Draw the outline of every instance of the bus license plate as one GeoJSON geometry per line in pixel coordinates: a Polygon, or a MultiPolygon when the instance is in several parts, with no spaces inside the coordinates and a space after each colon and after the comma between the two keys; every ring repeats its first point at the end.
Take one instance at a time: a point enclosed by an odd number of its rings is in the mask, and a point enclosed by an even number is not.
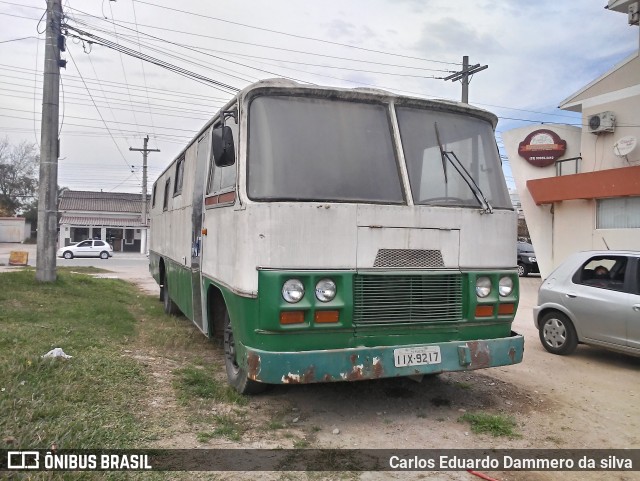
{"type": "Polygon", "coordinates": [[[394,349],[394,355],[395,367],[401,367],[434,364],[441,364],[441,355],[439,346],[430,346],[428,347],[404,348],[394,349]]]}

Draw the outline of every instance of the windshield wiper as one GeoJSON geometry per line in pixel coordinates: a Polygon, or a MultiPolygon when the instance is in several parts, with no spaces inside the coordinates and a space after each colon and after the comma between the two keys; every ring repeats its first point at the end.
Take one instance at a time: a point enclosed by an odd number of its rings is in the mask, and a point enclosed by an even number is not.
{"type": "Polygon", "coordinates": [[[440,139],[437,122],[434,122],[434,126],[436,138],[441,155],[443,166],[443,170],[445,179],[445,183],[448,183],[446,165],[446,161],[449,161],[469,187],[483,209],[482,213],[493,213],[493,209],[486,197],[470,173],[453,151],[445,151],[442,143],[440,139]],[[456,159],[454,163],[452,157],[456,159]]]}

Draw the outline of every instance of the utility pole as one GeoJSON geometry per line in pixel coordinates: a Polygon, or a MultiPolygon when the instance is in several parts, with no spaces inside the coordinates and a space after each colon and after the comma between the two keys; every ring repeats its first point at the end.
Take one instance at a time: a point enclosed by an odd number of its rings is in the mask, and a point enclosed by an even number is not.
{"type": "Polygon", "coordinates": [[[468,104],[468,96],[469,80],[471,75],[480,71],[488,68],[488,65],[480,66],[481,64],[469,65],[469,56],[463,56],[463,61],[462,70],[442,79],[446,81],[448,80],[455,81],[462,80],[462,97],[461,101],[468,104]]]}
{"type": "Polygon", "coordinates": [[[143,153],[143,168],[142,191],[142,217],[143,229],[141,229],[141,253],[145,254],[147,250],[148,217],[147,210],[147,158],[148,152],[160,152],[160,149],[148,149],[147,147],[149,138],[148,134],[144,139],[143,149],[129,147],[129,151],[139,151],[143,153]]]}
{"type": "Polygon", "coordinates": [[[60,51],[65,42],[61,34],[62,11],[61,0],[47,0],[47,15],[45,57],[43,84],[43,96],[41,126],[41,137],[38,204],[36,278],[39,282],[52,282],[56,280],[56,247],[58,222],[57,218],[58,208],[57,184],[58,170],[59,142],[58,134],[59,122],[59,99],[60,67],[64,65],[60,60],[60,51]]]}

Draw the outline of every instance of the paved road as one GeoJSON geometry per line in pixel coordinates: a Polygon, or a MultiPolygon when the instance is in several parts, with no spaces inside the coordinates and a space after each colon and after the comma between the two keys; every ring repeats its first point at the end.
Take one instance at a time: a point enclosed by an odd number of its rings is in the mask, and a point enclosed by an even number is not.
{"type": "MultiPolygon", "coordinates": [[[[68,260],[61,258],[56,259],[57,266],[72,267],[97,267],[110,271],[114,277],[120,278],[135,283],[144,291],[151,294],[159,294],[159,287],[148,271],[148,257],[139,253],[124,253],[116,252],[113,257],[107,260],[103,260],[98,258],[76,258],[68,260]]],[[[15,269],[17,267],[8,267],[9,257],[11,251],[26,251],[28,254],[28,266],[36,266],[36,244],[20,244],[0,243],[0,272],[15,269]]]]}

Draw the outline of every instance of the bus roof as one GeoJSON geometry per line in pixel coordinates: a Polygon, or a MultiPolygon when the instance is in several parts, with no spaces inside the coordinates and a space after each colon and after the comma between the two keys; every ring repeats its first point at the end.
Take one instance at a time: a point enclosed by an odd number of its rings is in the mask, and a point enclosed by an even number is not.
{"type": "Polygon", "coordinates": [[[464,103],[441,99],[431,99],[397,94],[386,90],[374,88],[344,88],[332,86],[322,86],[311,84],[304,84],[284,78],[273,78],[258,81],[247,86],[236,94],[219,110],[215,112],[210,119],[172,160],[158,177],[159,178],[170,168],[174,161],[182,156],[189,146],[201,136],[210,126],[220,111],[228,110],[237,100],[264,94],[277,94],[283,92],[290,94],[316,96],[347,100],[380,101],[393,102],[397,104],[450,112],[477,117],[490,122],[494,130],[499,120],[496,115],[486,110],[464,103]]]}

